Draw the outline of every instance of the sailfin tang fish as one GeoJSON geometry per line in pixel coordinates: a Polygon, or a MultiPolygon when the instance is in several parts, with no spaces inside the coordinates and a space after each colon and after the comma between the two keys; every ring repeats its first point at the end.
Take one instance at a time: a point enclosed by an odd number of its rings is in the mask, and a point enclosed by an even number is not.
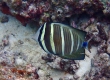
{"type": "Polygon", "coordinates": [[[44,25],[40,27],[35,36],[35,39],[40,45],[45,52],[56,55],[65,59],[79,60],[83,60],[85,57],[85,48],[88,47],[88,42],[85,42],[85,40],[86,32],[72,27],[59,23],[45,23],[44,25]]]}

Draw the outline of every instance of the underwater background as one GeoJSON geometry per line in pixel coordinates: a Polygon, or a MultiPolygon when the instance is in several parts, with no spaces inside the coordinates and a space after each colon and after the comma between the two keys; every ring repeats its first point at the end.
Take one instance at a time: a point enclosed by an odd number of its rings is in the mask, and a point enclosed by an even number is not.
{"type": "Polygon", "coordinates": [[[110,80],[110,0],[0,0],[0,80],[110,80]],[[64,59],[60,57],[50,54],[48,54],[42,50],[38,43],[33,39],[34,36],[39,27],[43,25],[46,22],[56,22],[64,24],[84,31],[87,32],[86,39],[87,40],[91,39],[89,43],[90,48],[90,52],[86,49],[85,48],[85,53],[86,55],[84,60],[74,60],[64,59]]]}

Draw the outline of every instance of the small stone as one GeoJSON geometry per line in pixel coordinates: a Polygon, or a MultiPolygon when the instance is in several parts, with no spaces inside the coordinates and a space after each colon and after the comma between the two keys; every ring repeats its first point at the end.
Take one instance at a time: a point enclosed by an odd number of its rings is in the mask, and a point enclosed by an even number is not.
{"type": "Polygon", "coordinates": [[[30,72],[35,72],[36,70],[37,69],[33,66],[29,66],[31,67],[27,68],[27,71],[30,72]]]}
{"type": "MultiPolygon", "coordinates": [[[[110,55],[110,37],[107,41],[107,53],[109,53],[110,55]]],[[[110,35],[110,31],[109,34],[107,35],[110,35]]]]}
{"type": "Polygon", "coordinates": [[[64,80],[61,78],[59,78],[59,80],[64,80]]]}
{"type": "Polygon", "coordinates": [[[20,40],[18,40],[19,44],[23,44],[24,42],[20,40]]]}
{"type": "Polygon", "coordinates": [[[110,46],[108,46],[107,50],[107,54],[108,52],[110,55],[110,46]]]}
{"type": "Polygon", "coordinates": [[[9,45],[10,47],[14,47],[17,43],[17,38],[12,34],[10,34],[8,39],[9,41],[9,45]]]}
{"type": "Polygon", "coordinates": [[[45,71],[41,70],[37,70],[39,71],[37,72],[40,77],[41,75],[41,77],[45,75],[45,71]]]}
{"type": "Polygon", "coordinates": [[[1,21],[1,23],[5,23],[9,21],[9,17],[6,16],[2,16],[1,21]]]}
{"type": "Polygon", "coordinates": [[[18,57],[18,58],[15,59],[16,64],[19,65],[23,65],[25,62],[23,59],[18,57]]]}
{"type": "Polygon", "coordinates": [[[2,45],[5,46],[9,45],[9,41],[8,38],[10,37],[5,35],[2,40],[2,45]]]}

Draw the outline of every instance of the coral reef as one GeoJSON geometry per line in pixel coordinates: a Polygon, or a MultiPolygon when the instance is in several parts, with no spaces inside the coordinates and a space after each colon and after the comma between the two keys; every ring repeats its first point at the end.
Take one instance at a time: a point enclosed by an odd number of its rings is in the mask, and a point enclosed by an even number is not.
{"type": "MultiPolygon", "coordinates": [[[[1,0],[0,3],[0,10],[5,14],[7,14],[13,16],[17,19],[24,25],[32,21],[35,21],[35,24],[40,25],[41,25],[46,22],[59,22],[64,23],[68,25],[71,25],[72,27],[80,29],[87,32],[86,40],[90,42],[89,43],[88,45],[90,49],[90,53],[88,50],[85,50],[86,57],[83,61],[73,60],[62,59],[62,58],[52,55],[48,54],[47,55],[43,55],[40,59],[38,58],[33,59],[35,56],[31,57],[34,61],[44,61],[44,63],[48,64],[52,69],[56,69],[66,73],[65,74],[64,76],[59,78],[59,80],[108,80],[110,79],[109,74],[110,76],[110,1],[108,0],[57,0],[8,0],[1,0]]],[[[39,65],[35,66],[32,64],[27,64],[26,59],[27,57],[25,53],[21,53],[12,51],[8,51],[7,48],[8,47],[12,49],[15,48],[15,45],[26,45],[26,43],[21,40],[16,40],[15,34],[11,34],[7,35],[4,35],[0,44],[0,75],[1,73],[0,79],[4,79],[3,75],[5,74],[6,78],[14,79],[15,77],[19,80],[19,79],[36,80],[36,79],[41,80],[55,80],[51,76],[51,74],[46,74],[46,70],[43,70],[45,66],[43,68],[39,66],[39,65]]],[[[36,48],[33,48],[33,50],[29,51],[26,52],[29,53],[35,53],[38,57],[40,57],[36,54],[40,52],[39,48],[36,52],[36,48]]],[[[3,17],[2,21],[3,23],[8,21],[8,17],[3,17]]],[[[27,43],[31,42],[31,44],[35,44],[34,47],[38,44],[33,43],[30,39],[26,39],[27,43]]],[[[33,46],[30,47],[26,49],[29,49],[33,47],[33,46]]],[[[44,64],[40,63],[40,66],[44,64]]],[[[28,31],[27,34],[29,34],[28,31]]],[[[42,51],[41,54],[43,53],[42,51]]]]}
{"type": "Polygon", "coordinates": [[[109,80],[110,78],[108,75],[110,75],[110,70],[109,72],[110,63],[109,65],[110,61],[109,56],[107,53],[103,53],[99,55],[96,55],[92,61],[92,67],[89,74],[86,75],[86,77],[87,79],[85,80],[109,80]]]}
{"type": "Polygon", "coordinates": [[[3,13],[8,14],[14,15],[20,22],[21,20],[21,23],[25,25],[27,23],[31,20],[34,20],[40,24],[40,25],[44,23],[45,22],[61,22],[67,19],[64,18],[69,18],[73,15],[77,14],[81,14],[81,13],[85,12],[89,15],[91,16],[95,14],[100,11],[102,11],[106,16],[110,15],[110,4],[109,0],[64,0],[66,1],[60,0],[33,0],[35,1],[27,0],[1,0],[0,3],[0,9],[3,13]]]}

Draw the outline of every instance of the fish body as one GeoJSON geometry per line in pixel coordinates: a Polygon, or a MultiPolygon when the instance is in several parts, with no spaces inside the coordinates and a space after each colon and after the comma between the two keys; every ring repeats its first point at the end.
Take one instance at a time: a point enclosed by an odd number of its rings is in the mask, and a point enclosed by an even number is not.
{"type": "Polygon", "coordinates": [[[83,31],[69,26],[59,23],[45,23],[44,25],[40,27],[35,36],[35,40],[37,41],[45,52],[56,55],[65,59],[79,60],[83,60],[85,57],[85,48],[86,48],[88,43],[86,42],[85,41],[86,32],[83,31]]]}

